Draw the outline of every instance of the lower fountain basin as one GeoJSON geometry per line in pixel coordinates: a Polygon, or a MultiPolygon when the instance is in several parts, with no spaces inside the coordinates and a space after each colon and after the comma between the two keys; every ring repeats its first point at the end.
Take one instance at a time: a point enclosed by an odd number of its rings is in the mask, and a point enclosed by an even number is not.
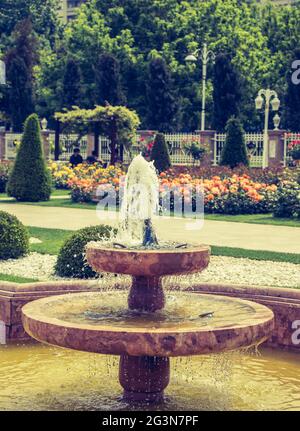
{"type": "Polygon", "coordinates": [[[235,298],[200,294],[196,296],[186,293],[167,293],[166,309],[153,313],[141,312],[127,309],[127,292],[109,291],[111,292],[69,294],[40,299],[27,304],[22,309],[24,326],[29,335],[41,342],[77,350],[113,355],[150,356],[160,356],[164,357],[194,355],[231,350],[260,343],[268,337],[273,328],[273,312],[263,305],[235,298]]]}

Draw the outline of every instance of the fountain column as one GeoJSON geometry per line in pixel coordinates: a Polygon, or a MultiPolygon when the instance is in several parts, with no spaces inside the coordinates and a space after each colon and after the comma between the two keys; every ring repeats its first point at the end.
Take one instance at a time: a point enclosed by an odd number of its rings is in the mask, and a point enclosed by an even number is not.
{"type": "Polygon", "coordinates": [[[165,305],[165,297],[162,285],[162,281],[161,277],[134,276],[132,281],[132,285],[129,292],[128,303],[129,309],[133,309],[142,311],[153,312],[163,309],[165,305]]]}
{"type": "Polygon", "coordinates": [[[120,383],[124,390],[123,396],[125,401],[132,402],[158,403],[163,401],[164,395],[164,389],[168,386],[170,378],[170,371],[169,358],[165,357],[136,356],[122,355],[120,359],[119,378],[120,383]]]}

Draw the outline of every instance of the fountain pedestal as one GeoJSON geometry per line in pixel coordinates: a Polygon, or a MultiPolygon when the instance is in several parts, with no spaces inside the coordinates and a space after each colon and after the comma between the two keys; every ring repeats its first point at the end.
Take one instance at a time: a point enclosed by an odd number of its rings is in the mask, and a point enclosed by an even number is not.
{"type": "Polygon", "coordinates": [[[153,277],[137,276],[133,278],[128,298],[128,303],[129,309],[132,309],[141,311],[154,312],[163,309],[165,305],[165,297],[162,285],[161,277],[153,277]]]}
{"type": "Polygon", "coordinates": [[[169,358],[165,357],[139,356],[122,355],[120,359],[119,376],[120,383],[124,390],[123,397],[125,401],[132,402],[138,402],[157,403],[162,401],[164,396],[164,389],[168,386],[170,378],[170,369],[169,358]]]}

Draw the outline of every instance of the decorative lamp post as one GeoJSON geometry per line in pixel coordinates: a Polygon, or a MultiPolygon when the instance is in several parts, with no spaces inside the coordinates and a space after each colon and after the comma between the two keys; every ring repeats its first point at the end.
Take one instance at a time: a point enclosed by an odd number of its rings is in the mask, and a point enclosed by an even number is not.
{"type": "Polygon", "coordinates": [[[261,89],[258,93],[258,95],[255,100],[256,110],[262,109],[264,101],[265,103],[265,117],[264,126],[263,149],[263,160],[262,167],[264,168],[268,167],[269,146],[268,129],[270,105],[270,103],[273,111],[278,111],[280,105],[280,101],[277,94],[274,90],[266,89],[261,89]]]}
{"type": "Polygon", "coordinates": [[[215,59],[215,55],[212,50],[208,50],[206,42],[205,44],[204,42],[202,50],[200,49],[195,50],[194,52],[186,56],[185,60],[188,62],[197,62],[198,58],[202,61],[202,101],[201,124],[201,131],[205,131],[205,117],[206,95],[206,86],[207,68],[207,64],[210,60],[214,60],[215,59]]]}

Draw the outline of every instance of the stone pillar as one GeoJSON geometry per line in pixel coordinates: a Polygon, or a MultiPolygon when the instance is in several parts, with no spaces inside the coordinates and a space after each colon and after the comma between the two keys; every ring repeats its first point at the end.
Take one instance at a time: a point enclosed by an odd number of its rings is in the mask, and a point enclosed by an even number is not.
{"type": "Polygon", "coordinates": [[[201,166],[210,166],[213,164],[214,160],[214,138],[215,132],[214,130],[210,130],[202,131],[197,130],[196,132],[197,134],[198,132],[201,137],[201,141],[203,144],[207,144],[209,147],[209,152],[206,154],[201,162],[201,166]]]}
{"type": "Polygon", "coordinates": [[[269,167],[281,165],[283,165],[284,161],[284,135],[285,131],[283,130],[272,130],[268,132],[269,140],[269,144],[268,161],[269,167]]]}
{"type": "Polygon", "coordinates": [[[49,130],[42,130],[41,133],[42,137],[42,141],[44,153],[45,159],[48,160],[51,158],[51,153],[50,144],[49,140],[50,132],[49,130]]]}
{"type": "Polygon", "coordinates": [[[5,151],[5,131],[1,130],[0,133],[0,160],[4,160],[6,156],[5,151]]]}
{"type": "MultiPolygon", "coordinates": [[[[87,138],[87,156],[89,156],[94,149],[94,134],[92,133],[88,133],[87,138]]],[[[99,159],[101,159],[101,146],[99,146],[99,159]]]]}

